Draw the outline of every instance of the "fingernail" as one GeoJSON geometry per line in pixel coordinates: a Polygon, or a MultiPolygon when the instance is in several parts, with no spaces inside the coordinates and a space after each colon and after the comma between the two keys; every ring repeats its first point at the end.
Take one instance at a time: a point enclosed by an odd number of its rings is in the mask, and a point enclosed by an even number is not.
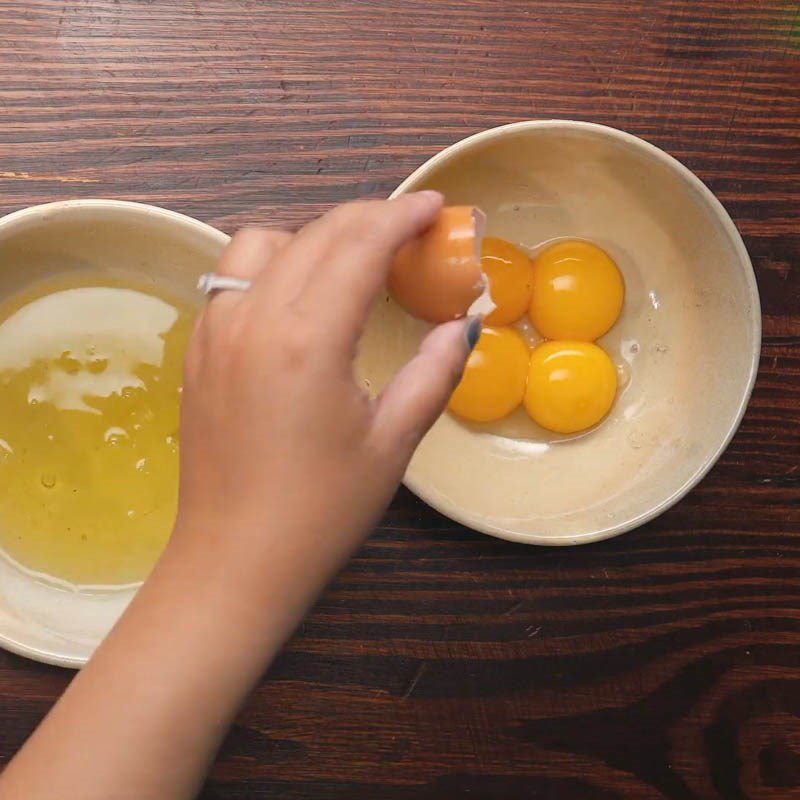
{"type": "Polygon", "coordinates": [[[474,349],[481,335],[483,318],[481,315],[476,315],[469,318],[465,333],[468,348],[470,353],[474,349]]]}

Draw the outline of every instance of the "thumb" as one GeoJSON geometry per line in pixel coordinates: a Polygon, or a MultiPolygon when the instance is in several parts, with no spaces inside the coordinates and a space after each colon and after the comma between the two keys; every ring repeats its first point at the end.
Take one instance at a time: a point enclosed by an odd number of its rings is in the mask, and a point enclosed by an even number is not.
{"type": "Polygon", "coordinates": [[[445,408],[452,392],[459,382],[469,355],[477,342],[481,332],[482,317],[476,316],[441,324],[431,331],[422,342],[418,354],[401,369],[379,397],[374,426],[374,433],[379,447],[393,457],[408,460],[423,437],[445,408]]]}

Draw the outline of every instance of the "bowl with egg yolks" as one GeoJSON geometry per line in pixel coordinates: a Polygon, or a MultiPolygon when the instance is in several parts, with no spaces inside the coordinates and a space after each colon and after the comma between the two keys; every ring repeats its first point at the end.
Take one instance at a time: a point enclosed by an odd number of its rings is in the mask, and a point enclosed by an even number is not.
{"type": "Polygon", "coordinates": [[[213,269],[229,237],[201,222],[160,208],[118,201],[78,200],[33,207],[0,218],[0,471],[4,488],[0,503],[0,646],[33,659],[69,667],[81,666],[113,625],[160,554],[171,531],[177,503],[178,409],[184,351],[200,299],[196,288],[198,276],[213,269]]]}
{"type": "MultiPolygon", "coordinates": [[[[656,147],[630,134],[596,124],[556,120],[517,123],[477,134],[437,154],[402,183],[393,196],[426,188],[442,191],[448,206],[478,207],[487,215],[482,264],[498,309],[491,314],[463,380],[444,413],[418,448],[404,479],[407,487],[440,512],[475,530],[514,541],[542,545],[575,545],[609,538],[646,523],[681,499],[712,467],[736,431],[752,391],[760,349],[760,304],[751,264],[738,231],[718,200],[686,167],[656,147]],[[520,340],[528,347],[527,360],[519,348],[520,340]]],[[[371,392],[376,394],[415,352],[431,325],[409,315],[387,292],[375,306],[361,345],[359,372],[371,392]]]]}

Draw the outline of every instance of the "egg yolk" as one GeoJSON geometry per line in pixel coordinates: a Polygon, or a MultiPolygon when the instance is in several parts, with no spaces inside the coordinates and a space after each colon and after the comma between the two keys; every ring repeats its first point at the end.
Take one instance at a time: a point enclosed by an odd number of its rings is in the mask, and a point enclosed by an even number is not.
{"type": "Polygon", "coordinates": [[[486,318],[486,323],[490,325],[508,325],[514,323],[525,314],[530,304],[533,285],[533,270],[529,257],[521,250],[510,243],[496,237],[488,237],[483,240],[482,249],[481,269],[488,279],[491,297],[496,307],[486,318]]]}
{"type": "Polygon", "coordinates": [[[592,427],[605,417],[614,402],[617,389],[617,374],[611,359],[598,345],[577,341],[551,341],[539,345],[532,353],[524,402],[526,409],[535,422],[548,430],[565,434],[574,433],[592,427]]]}
{"type": "Polygon", "coordinates": [[[468,359],[461,381],[451,397],[449,404],[449,409],[462,418],[477,422],[489,422],[505,417],[520,405],[524,396],[529,364],[529,350],[519,333],[510,328],[499,328],[485,327],[475,348],[468,359]]]}
{"type": "Polygon", "coordinates": [[[533,292],[529,312],[530,320],[543,338],[593,341],[607,333],[620,315],[624,298],[624,282],[617,265],[602,249],[588,242],[573,240],[556,243],[549,247],[533,260],[533,292]]]}

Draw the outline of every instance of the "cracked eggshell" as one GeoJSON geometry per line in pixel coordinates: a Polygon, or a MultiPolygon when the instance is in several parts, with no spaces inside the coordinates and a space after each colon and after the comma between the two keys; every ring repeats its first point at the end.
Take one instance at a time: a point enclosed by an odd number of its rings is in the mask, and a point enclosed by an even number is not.
{"type": "Polygon", "coordinates": [[[488,299],[487,282],[481,268],[481,247],[486,216],[477,208],[465,206],[443,208],[434,225],[420,237],[406,244],[398,252],[388,278],[388,288],[395,300],[412,316],[434,323],[441,323],[461,317],[473,310],[473,305],[481,306],[480,311],[486,314],[485,303],[476,303],[482,298],[488,299]]]}

